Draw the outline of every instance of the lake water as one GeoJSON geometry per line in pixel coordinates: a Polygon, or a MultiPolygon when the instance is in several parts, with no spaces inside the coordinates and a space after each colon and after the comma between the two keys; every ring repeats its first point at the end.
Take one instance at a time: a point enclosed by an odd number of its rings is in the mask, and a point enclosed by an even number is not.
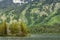
{"type": "Polygon", "coordinates": [[[60,40],[60,34],[48,34],[50,35],[44,34],[40,34],[42,35],[34,34],[36,35],[32,35],[29,37],[0,37],[0,40],[60,40]]]}

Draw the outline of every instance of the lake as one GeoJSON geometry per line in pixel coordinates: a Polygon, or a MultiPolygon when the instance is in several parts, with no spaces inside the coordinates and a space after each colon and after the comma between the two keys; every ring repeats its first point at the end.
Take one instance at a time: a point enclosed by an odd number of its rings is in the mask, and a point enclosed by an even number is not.
{"type": "Polygon", "coordinates": [[[43,34],[37,35],[39,34],[34,34],[29,37],[0,37],[0,40],[60,40],[60,34],[43,34]]]}

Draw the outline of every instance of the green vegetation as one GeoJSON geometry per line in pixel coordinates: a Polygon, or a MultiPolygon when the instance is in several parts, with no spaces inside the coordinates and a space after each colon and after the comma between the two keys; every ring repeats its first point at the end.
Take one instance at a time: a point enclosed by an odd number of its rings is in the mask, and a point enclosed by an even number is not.
{"type": "Polygon", "coordinates": [[[56,23],[53,25],[40,25],[39,27],[39,25],[28,27],[30,28],[30,32],[33,34],[45,34],[43,33],[51,34],[49,33],[53,34],[57,34],[60,33],[60,23],[56,23]]]}
{"type": "Polygon", "coordinates": [[[1,14],[0,15],[0,17],[5,14],[6,17],[6,22],[5,21],[4,22],[2,20],[0,20],[1,21],[0,26],[1,27],[0,30],[2,30],[2,31],[0,31],[0,34],[4,34],[5,35],[8,34],[8,35],[15,35],[15,36],[24,36],[28,34],[31,33],[31,34],[36,34],[37,33],[37,34],[41,34],[41,33],[60,33],[60,2],[57,1],[56,3],[55,1],[52,0],[50,1],[50,0],[48,1],[48,0],[45,0],[45,1],[42,0],[42,1],[41,0],[40,1],[34,1],[27,4],[24,4],[20,6],[20,5],[17,5],[17,6],[12,5],[8,7],[3,9],[0,9],[0,12],[1,14]],[[9,33],[5,33],[6,31],[3,31],[6,30],[6,25],[7,27],[11,27],[9,29],[10,31],[9,33]],[[22,22],[18,20],[21,19],[22,20],[22,22]],[[27,26],[28,28],[27,29],[25,28],[27,26]],[[4,25],[3,27],[2,25],[4,25]],[[2,29],[2,28],[4,28],[2,29]],[[28,29],[30,29],[28,30],[28,29]],[[12,18],[11,18],[12,17],[12,18]],[[7,24],[6,24],[7,23],[7,24]],[[5,28],[4,27],[5,27],[5,28]],[[29,31],[30,30],[30,31],[29,31]],[[4,33],[5,33],[5,34],[4,33]]]}
{"type": "Polygon", "coordinates": [[[1,21],[0,26],[0,36],[20,36],[21,37],[28,36],[29,32],[29,30],[28,30],[26,25],[20,20],[22,19],[17,20],[13,19],[13,16],[10,17],[10,21],[8,23],[6,19],[7,19],[5,15],[3,13],[3,16],[1,16],[2,23],[1,21]]]}

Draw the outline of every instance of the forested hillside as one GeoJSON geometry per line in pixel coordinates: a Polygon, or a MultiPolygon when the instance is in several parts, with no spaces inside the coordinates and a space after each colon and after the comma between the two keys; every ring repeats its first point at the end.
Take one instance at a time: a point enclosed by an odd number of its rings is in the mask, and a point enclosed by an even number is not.
{"type": "Polygon", "coordinates": [[[1,12],[0,16],[1,15],[5,14],[7,18],[8,23],[9,21],[9,17],[10,15],[15,17],[13,18],[17,20],[20,18],[29,28],[31,32],[32,33],[36,33],[34,32],[41,33],[60,33],[59,30],[60,32],[60,1],[58,0],[35,0],[26,4],[21,5],[21,6],[18,4],[13,4],[6,8],[2,9],[0,9],[0,14],[1,12]]]}

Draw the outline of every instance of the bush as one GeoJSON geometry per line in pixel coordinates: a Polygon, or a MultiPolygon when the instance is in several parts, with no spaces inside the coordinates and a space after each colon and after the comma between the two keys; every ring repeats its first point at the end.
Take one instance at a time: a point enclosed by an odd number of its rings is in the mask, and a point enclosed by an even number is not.
{"type": "Polygon", "coordinates": [[[30,29],[30,33],[35,34],[47,33],[60,33],[60,23],[56,23],[52,25],[39,25],[41,26],[37,25],[38,26],[33,26],[29,27],[30,29]]]}

